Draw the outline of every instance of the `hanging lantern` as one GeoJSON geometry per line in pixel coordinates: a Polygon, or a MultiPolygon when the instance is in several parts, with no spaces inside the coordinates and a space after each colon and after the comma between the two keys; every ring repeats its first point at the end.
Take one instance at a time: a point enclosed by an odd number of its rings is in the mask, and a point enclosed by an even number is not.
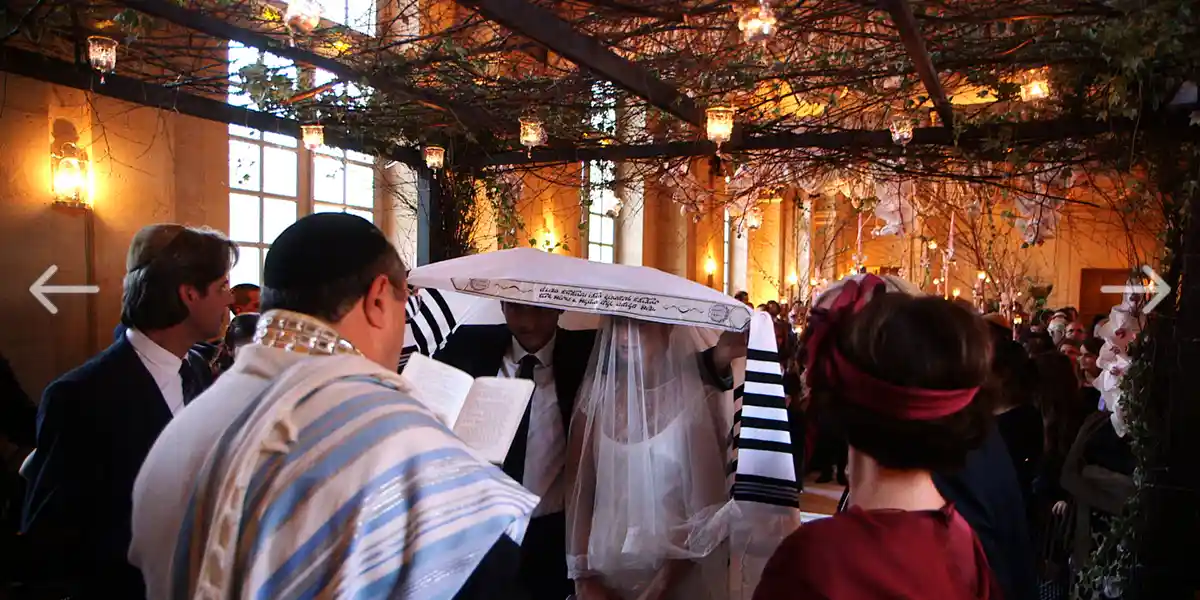
{"type": "Polygon", "coordinates": [[[520,119],[520,142],[530,150],[535,147],[544,144],[547,138],[543,124],[539,119],[529,117],[520,119]]]}
{"type": "Polygon", "coordinates": [[[1041,71],[1035,70],[1027,73],[1025,83],[1022,84],[1020,92],[1022,101],[1029,102],[1034,102],[1046,99],[1050,94],[1049,84],[1044,75],[1041,71]]]}
{"type": "Polygon", "coordinates": [[[738,23],[738,28],[742,32],[743,40],[747,43],[764,42],[773,35],[777,21],[773,10],[767,0],[760,0],[759,4],[747,8],[742,14],[738,23]]]}
{"type": "Polygon", "coordinates": [[[734,120],[736,109],[729,107],[711,107],[706,110],[706,130],[708,139],[716,144],[719,148],[721,144],[729,141],[732,136],[734,120]]]}
{"type": "Polygon", "coordinates": [[[100,81],[103,85],[105,79],[105,74],[111,73],[115,70],[118,42],[111,38],[103,36],[89,36],[88,41],[88,55],[90,66],[101,74],[100,81]]]}
{"type": "Polygon", "coordinates": [[[746,228],[753,230],[759,229],[762,225],[763,217],[763,213],[760,207],[755,206],[746,213],[744,218],[746,228]]]}
{"type": "Polygon", "coordinates": [[[913,125],[910,119],[898,118],[893,121],[890,126],[891,135],[893,142],[904,147],[913,139],[913,125]]]}
{"type": "Polygon", "coordinates": [[[428,146],[424,148],[423,154],[426,165],[432,170],[436,171],[442,168],[444,164],[445,150],[439,146],[428,146]]]}
{"type": "Polygon", "coordinates": [[[319,26],[321,19],[321,6],[316,0],[293,0],[288,3],[284,21],[290,30],[305,33],[310,33],[319,26]]]}
{"type": "Polygon", "coordinates": [[[324,135],[323,126],[319,124],[301,125],[303,143],[308,150],[315,150],[324,145],[324,135]]]}

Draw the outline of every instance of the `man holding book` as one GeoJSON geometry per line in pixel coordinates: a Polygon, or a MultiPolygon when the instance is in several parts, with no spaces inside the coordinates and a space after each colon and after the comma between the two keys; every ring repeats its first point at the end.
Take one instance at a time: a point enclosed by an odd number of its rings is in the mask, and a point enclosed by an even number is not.
{"type": "MultiPolygon", "coordinates": [[[[520,578],[534,600],[562,600],[575,592],[574,582],[567,577],[566,550],[565,480],[567,448],[567,428],[596,340],[596,331],[574,331],[561,328],[558,323],[562,311],[508,302],[501,306],[507,323],[499,325],[460,326],[433,358],[477,377],[527,378],[534,382],[534,392],[502,464],[504,472],[541,498],[534,512],[521,552],[520,578]]],[[[745,339],[739,335],[725,335],[716,346],[702,353],[704,376],[723,392],[732,388],[731,362],[739,355],[745,356],[745,339]]]]}
{"type": "Polygon", "coordinates": [[[524,532],[537,499],[466,446],[393,370],[404,343],[405,266],[380,230],[362,218],[340,213],[319,213],[300,219],[277,238],[265,263],[262,313],[254,341],[240,350],[238,360],[195,405],[168,426],[149,455],[135,485],[131,562],[142,570],[149,598],[320,597],[336,598],[525,598],[515,576],[524,532]]]}

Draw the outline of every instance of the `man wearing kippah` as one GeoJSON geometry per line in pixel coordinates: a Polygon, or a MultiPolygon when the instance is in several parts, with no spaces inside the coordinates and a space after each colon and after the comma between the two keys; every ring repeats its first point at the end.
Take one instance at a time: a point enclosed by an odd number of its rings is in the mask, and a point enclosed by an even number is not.
{"type": "Polygon", "coordinates": [[[239,350],[237,361],[196,404],[166,429],[145,463],[134,488],[134,519],[130,561],[142,569],[149,598],[392,598],[415,599],[523,598],[515,583],[521,541],[537,498],[471,451],[425,406],[413,398],[395,370],[405,338],[406,269],[396,251],[376,227],[358,216],[323,212],[300,219],[276,239],[264,265],[261,315],[254,341],[239,350]]]}

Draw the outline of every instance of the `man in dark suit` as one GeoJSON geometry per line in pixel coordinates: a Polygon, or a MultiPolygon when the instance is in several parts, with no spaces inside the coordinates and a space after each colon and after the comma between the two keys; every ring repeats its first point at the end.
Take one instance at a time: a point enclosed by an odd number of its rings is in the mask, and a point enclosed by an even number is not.
{"type": "Polygon", "coordinates": [[[219,335],[223,317],[232,298],[228,288],[228,272],[236,257],[236,247],[219,232],[166,224],[148,226],[135,235],[128,252],[121,321],[128,328],[108,349],[53,382],[44,392],[37,419],[37,448],[28,467],[29,488],[25,501],[21,528],[40,564],[55,565],[59,572],[50,574],[72,598],[145,598],[141,574],[128,563],[132,485],[151,446],[172,417],[211,382],[206,364],[191,350],[194,344],[219,335]]]}
{"type": "MultiPolygon", "coordinates": [[[[570,331],[557,326],[562,311],[514,303],[503,303],[502,308],[506,321],[505,325],[465,326],[458,328],[434,358],[466,372],[474,377],[495,376],[531,379],[535,384],[535,391],[502,468],[508,475],[541,498],[523,541],[520,575],[533,600],[563,600],[576,590],[566,571],[565,469],[567,432],[576,396],[584,378],[595,341],[596,331],[570,331]]],[[[721,390],[732,389],[731,361],[745,354],[745,339],[738,335],[724,335],[718,345],[702,354],[705,375],[721,390]]]]}

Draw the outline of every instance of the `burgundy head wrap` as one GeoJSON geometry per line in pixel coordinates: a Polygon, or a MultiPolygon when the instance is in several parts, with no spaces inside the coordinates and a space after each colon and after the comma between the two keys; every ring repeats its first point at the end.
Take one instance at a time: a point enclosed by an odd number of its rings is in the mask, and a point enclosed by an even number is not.
{"type": "Polygon", "coordinates": [[[967,407],[978,392],[979,387],[957,390],[937,390],[901,386],[880,380],[860,369],[839,352],[835,339],[839,327],[866,305],[874,293],[884,293],[885,281],[874,275],[868,275],[860,279],[846,281],[831,306],[826,309],[814,309],[810,324],[811,332],[806,344],[806,369],[810,377],[817,376],[823,379],[825,384],[847,401],[877,413],[903,420],[933,420],[951,415],[967,407]]]}

